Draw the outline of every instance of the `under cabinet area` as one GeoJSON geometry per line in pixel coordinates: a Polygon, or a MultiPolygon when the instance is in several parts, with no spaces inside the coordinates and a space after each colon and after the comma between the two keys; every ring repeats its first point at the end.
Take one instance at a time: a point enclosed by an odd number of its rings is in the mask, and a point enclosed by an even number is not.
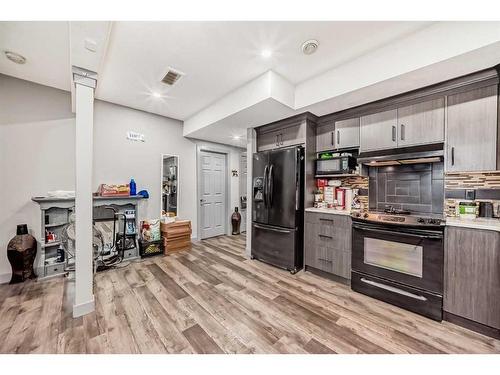
{"type": "Polygon", "coordinates": [[[448,96],[447,103],[447,156],[446,168],[448,172],[465,171],[491,171],[497,169],[497,157],[498,96],[498,85],[493,85],[448,96]]]}
{"type": "Polygon", "coordinates": [[[456,316],[500,330],[500,232],[495,231],[453,227],[449,226],[445,232],[445,259],[444,310],[456,316]]]}
{"type": "Polygon", "coordinates": [[[318,270],[346,279],[350,279],[351,263],[351,218],[347,215],[340,215],[305,212],[305,239],[304,243],[305,253],[304,255],[306,270],[318,270]]]}

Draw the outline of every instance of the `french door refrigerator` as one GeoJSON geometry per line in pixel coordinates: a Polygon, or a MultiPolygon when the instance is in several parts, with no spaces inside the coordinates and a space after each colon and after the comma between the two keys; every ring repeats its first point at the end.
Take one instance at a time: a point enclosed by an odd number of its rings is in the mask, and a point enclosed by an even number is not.
{"type": "Polygon", "coordinates": [[[253,154],[253,168],[252,179],[253,183],[252,200],[252,228],[251,257],[295,273],[303,267],[303,209],[304,169],[304,148],[298,146],[283,149],[260,152],[253,154]]]}

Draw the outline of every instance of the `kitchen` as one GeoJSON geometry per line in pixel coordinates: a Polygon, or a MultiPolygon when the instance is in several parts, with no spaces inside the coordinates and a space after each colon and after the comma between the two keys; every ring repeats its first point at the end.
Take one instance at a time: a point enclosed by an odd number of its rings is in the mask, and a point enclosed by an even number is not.
{"type": "Polygon", "coordinates": [[[288,270],[293,274],[302,269],[331,280],[349,285],[353,291],[364,294],[438,321],[445,320],[495,338],[500,336],[500,195],[498,110],[498,70],[493,68],[417,90],[320,117],[308,113],[258,128],[253,165],[253,184],[251,257],[288,270]]]}
{"type": "MultiPolygon", "coordinates": [[[[500,22],[452,21],[216,21],[0,21],[0,171],[4,195],[0,233],[0,354],[82,354],[90,364],[97,354],[156,354],[170,371],[179,353],[188,366],[202,354],[245,354],[253,365],[236,367],[237,372],[271,371],[267,361],[286,361],[287,368],[303,371],[296,358],[331,369],[353,371],[357,363],[382,360],[385,375],[401,360],[404,366],[420,372],[438,356],[458,366],[457,354],[496,354],[500,360],[500,97],[500,22]],[[332,354],[376,354],[368,356],[336,356],[332,354]],[[290,354],[284,357],[259,354],[290,354]]],[[[204,356],[218,363],[198,370],[222,372],[223,365],[240,356],[204,356]]],[[[149,362],[150,356],[115,356],[117,369],[130,357],[149,362]]]]}

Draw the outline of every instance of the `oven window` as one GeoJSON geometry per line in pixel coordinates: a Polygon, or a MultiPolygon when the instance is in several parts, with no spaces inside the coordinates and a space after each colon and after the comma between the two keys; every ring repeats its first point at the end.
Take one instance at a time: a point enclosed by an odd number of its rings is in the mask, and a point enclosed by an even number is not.
{"type": "Polygon", "coordinates": [[[329,160],[318,160],[317,169],[321,172],[335,172],[340,170],[340,159],[331,159],[329,160]]]}
{"type": "Polygon", "coordinates": [[[364,237],[364,263],[370,265],[422,278],[423,273],[423,247],[404,243],[364,237]]]}

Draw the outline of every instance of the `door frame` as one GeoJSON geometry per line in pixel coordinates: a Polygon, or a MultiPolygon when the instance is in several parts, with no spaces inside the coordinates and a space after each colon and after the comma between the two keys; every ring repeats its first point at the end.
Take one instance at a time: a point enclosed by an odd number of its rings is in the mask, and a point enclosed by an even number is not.
{"type": "Polygon", "coordinates": [[[228,150],[216,147],[205,145],[197,145],[196,156],[197,173],[196,194],[197,216],[197,239],[201,240],[201,208],[200,203],[201,181],[201,152],[208,152],[220,154],[225,154],[225,162],[224,169],[226,178],[225,187],[225,202],[226,210],[225,214],[226,218],[224,221],[224,229],[225,235],[230,235],[230,218],[231,214],[230,201],[230,195],[231,191],[230,184],[229,167],[228,169],[230,154],[228,150]]]}

